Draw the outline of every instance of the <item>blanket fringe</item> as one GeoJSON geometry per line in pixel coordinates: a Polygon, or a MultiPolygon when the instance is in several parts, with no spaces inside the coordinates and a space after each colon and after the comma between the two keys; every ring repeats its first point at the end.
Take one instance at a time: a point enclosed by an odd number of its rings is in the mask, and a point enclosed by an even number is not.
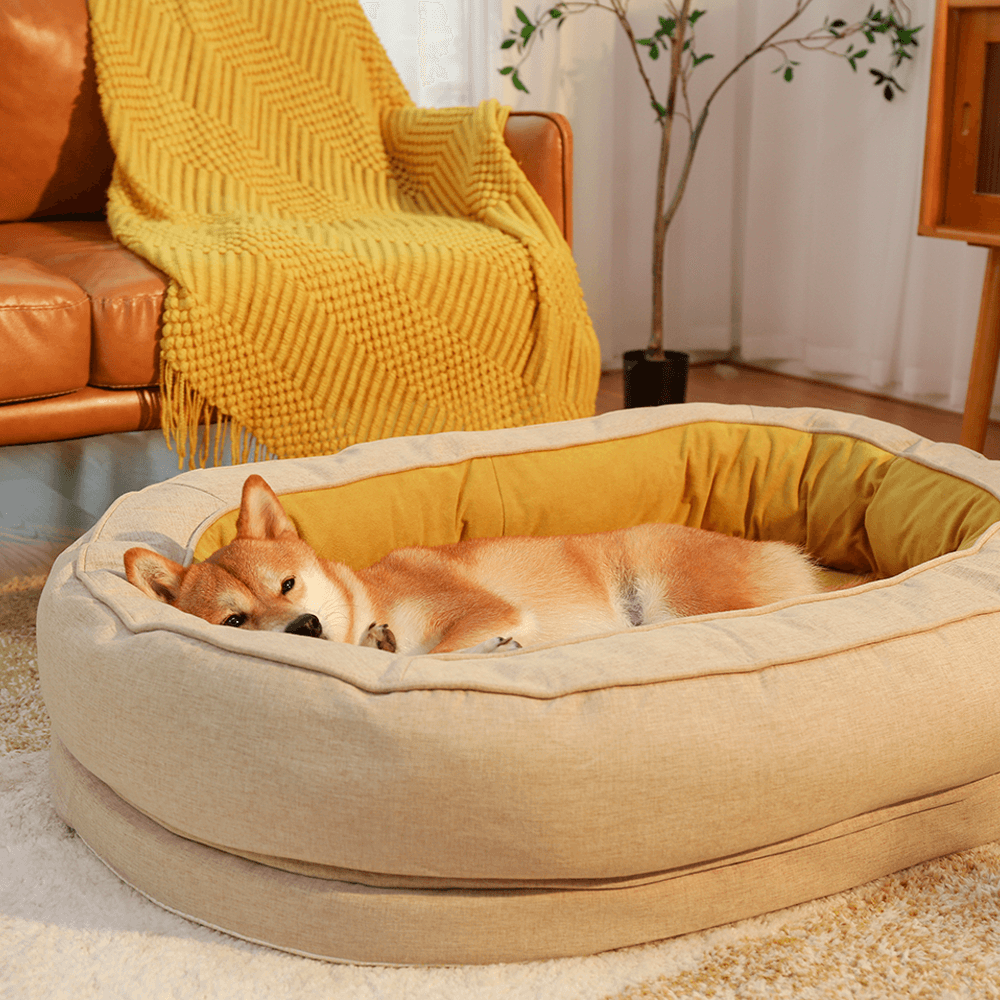
{"type": "Polygon", "coordinates": [[[226,462],[225,452],[228,439],[232,465],[263,461],[275,457],[247,426],[222,411],[191,384],[185,374],[172,367],[167,359],[160,357],[161,426],[168,448],[178,452],[178,469],[206,468],[210,454],[212,465],[219,466],[226,462]]]}

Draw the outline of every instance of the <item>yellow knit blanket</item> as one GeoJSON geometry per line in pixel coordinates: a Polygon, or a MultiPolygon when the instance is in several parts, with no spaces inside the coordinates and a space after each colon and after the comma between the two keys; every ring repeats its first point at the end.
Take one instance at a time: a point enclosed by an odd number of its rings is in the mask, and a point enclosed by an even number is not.
{"type": "Polygon", "coordinates": [[[92,33],[103,107],[117,159],[107,210],[115,237],[169,276],[161,345],[163,420],[184,454],[200,417],[212,406],[231,422],[235,458],[248,458],[248,434],[262,453],[283,457],[330,453],[360,440],[454,429],[479,429],[570,418],[593,413],[600,356],[569,250],[552,218],[502,142],[507,112],[493,100],[473,109],[417,109],[412,103],[356,0],[90,0],[92,33]]]}

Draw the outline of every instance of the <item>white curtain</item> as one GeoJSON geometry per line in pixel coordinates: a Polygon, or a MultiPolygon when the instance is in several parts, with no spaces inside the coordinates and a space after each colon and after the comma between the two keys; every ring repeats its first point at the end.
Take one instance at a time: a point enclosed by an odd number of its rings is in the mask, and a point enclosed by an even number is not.
{"type": "Polygon", "coordinates": [[[425,107],[472,106],[487,98],[502,96],[500,75],[501,0],[361,0],[363,8],[414,101],[425,107]]]}
{"type": "MultiPolygon", "coordinates": [[[[863,70],[856,80],[841,62],[807,53],[793,84],[776,83],[764,61],[752,73],[752,126],[747,158],[747,200],[740,341],[742,356],[753,361],[772,361],[778,368],[955,409],[963,406],[987,251],[955,241],[917,236],[934,10],[932,0],[910,0],[915,23],[925,24],[915,63],[900,75],[907,92],[890,103],[880,98],[863,70]]],[[[756,19],[759,34],[780,0],[757,0],[756,19]]],[[[818,17],[848,5],[843,1],[817,10],[818,17]]]]}
{"type": "MultiPolygon", "coordinates": [[[[958,242],[916,236],[934,10],[933,0],[910,0],[914,21],[925,25],[915,60],[899,77],[908,92],[887,103],[871,84],[866,61],[855,76],[845,63],[820,53],[790,53],[800,64],[790,84],[773,73],[780,57],[768,52],[740,71],[715,100],[685,197],[667,240],[667,346],[693,351],[738,349],[744,360],[956,409],[963,406],[986,252],[958,242]]],[[[610,14],[591,10],[547,34],[520,72],[532,93],[523,96],[506,83],[502,99],[518,107],[558,109],[572,121],[576,146],[574,191],[575,257],[607,367],[620,365],[621,351],[643,345],[649,327],[652,208],[658,134],[624,35],[610,14]]],[[[715,55],[694,72],[693,103],[744,52],[792,10],[792,0],[699,0],[708,13],[698,25],[699,50],[715,55]]],[[[859,17],[870,0],[818,0],[800,19],[804,29],[820,25],[824,16],[859,17]]],[[[632,0],[629,13],[639,35],[653,32],[663,6],[653,0],[632,0]]],[[[504,28],[514,25],[514,0],[504,0],[504,28]]],[[[888,47],[883,39],[876,57],[884,63],[888,47]]],[[[664,72],[664,60],[646,66],[664,72]]]]}

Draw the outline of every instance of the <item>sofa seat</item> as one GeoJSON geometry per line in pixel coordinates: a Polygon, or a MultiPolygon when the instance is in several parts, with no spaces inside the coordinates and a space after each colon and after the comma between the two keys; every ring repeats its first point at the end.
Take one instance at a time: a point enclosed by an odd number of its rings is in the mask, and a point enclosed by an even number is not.
{"type": "Polygon", "coordinates": [[[71,279],[29,259],[14,256],[4,259],[0,275],[0,316],[8,333],[3,366],[0,370],[0,402],[15,402],[57,395],[77,389],[87,384],[90,360],[90,306],[87,294],[71,279]]]}
{"type": "MultiPolygon", "coordinates": [[[[53,286],[51,296],[40,293],[34,301],[24,301],[21,306],[33,328],[51,334],[56,345],[72,323],[79,342],[74,348],[74,358],[89,346],[89,368],[71,390],[88,385],[114,389],[152,386],[158,384],[158,334],[167,279],[163,273],[115,241],[105,221],[36,221],[0,225],[0,253],[9,258],[0,272],[0,285],[5,303],[10,289],[12,259],[21,263],[30,262],[53,286]],[[89,299],[90,308],[68,315],[59,306],[62,296],[71,295],[74,288],[77,301],[89,299]]],[[[39,344],[45,355],[38,358],[41,369],[52,364],[51,350],[39,344]]],[[[18,398],[1,394],[3,401],[18,398]]],[[[15,341],[15,352],[22,346],[15,341]]]]}
{"type": "Polygon", "coordinates": [[[33,443],[132,430],[148,430],[159,426],[158,339],[167,276],[116,242],[105,221],[37,221],[0,224],[0,315],[4,364],[0,369],[0,445],[33,443]]]}

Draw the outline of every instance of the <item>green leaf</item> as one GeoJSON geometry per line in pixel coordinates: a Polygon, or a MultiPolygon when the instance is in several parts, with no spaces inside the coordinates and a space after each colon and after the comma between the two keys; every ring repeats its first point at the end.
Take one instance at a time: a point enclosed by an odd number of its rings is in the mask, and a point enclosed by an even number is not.
{"type": "Polygon", "coordinates": [[[853,71],[857,72],[856,61],[866,55],[867,50],[861,50],[847,57],[847,59],[853,71]]]}
{"type": "Polygon", "coordinates": [[[515,67],[511,66],[505,66],[498,71],[502,75],[509,75],[515,71],[515,67]]]}
{"type": "Polygon", "coordinates": [[[532,23],[522,28],[521,32],[522,44],[526,44],[530,39],[536,28],[532,23]]]}
{"type": "Polygon", "coordinates": [[[694,10],[689,13],[688,21],[689,25],[693,26],[706,12],[705,10],[694,10]]]}
{"type": "Polygon", "coordinates": [[[516,44],[516,38],[508,38],[502,42],[500,47],[502,50],[510,48],[516,44]]]}
{"type": "Polygon", "coordinates": [[[550,18],[557,19],[563,16],[563,12],[558,9],[554,8],[549,11],[550,18]]]}
{"type": "Polygon", "coordinates": [[[693,59],[693,66],[696,66],[705,61],[709,59],[714,58],[714,55],[710,53],[707,53],[700,56],[695,56],[693,59]]]}
{"type": "Polygon", "coordinates": [[[649,53],[650,58],[654,60],[658,59],[659,55],[659,48],[656,44],[652,44],[649,49],[649,53]]]}
{"type": "Polygon", "coordinates": [[[516,70],[515,70],[512,76],[512,82],[515,88],[525,93],[529,93],[528,89],[521,80],[516,70]]]}
{"type": "Polygon", "coordinates": [[[676,21],[673,17],[668,19],[661,16],[659,18],[660,28],[657,34],[663,34],[672,39],[676,25],[676,21]]]}
{"type": "Polygon", "coordinates": [[[786,82],[791,82],[793,78],[793,70],[791,66],[786,66],[784,73],[784,78],[786,82]]]}
{"type": "Polygon", "coordinates": [[[520,7],[515,7],[515,12],[516,16],[520,19],[523,24],[530,26],[533,24],[531,20],[520,7]]]}
{"type": "Polygon", "coordinates": [[[652,99],[651,103],[659,118],[663,118],[666,116],[667,110],[665,106],[660,104],[656,101],[652,99]]]}

